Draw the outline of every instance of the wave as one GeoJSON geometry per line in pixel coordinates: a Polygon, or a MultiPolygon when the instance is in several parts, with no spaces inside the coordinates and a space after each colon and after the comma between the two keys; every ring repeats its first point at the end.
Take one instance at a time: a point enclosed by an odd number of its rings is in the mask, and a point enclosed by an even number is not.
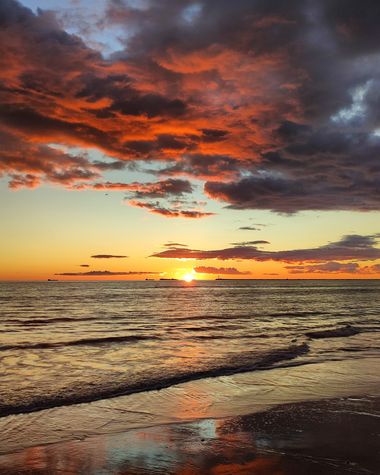
{"type": "MultiPolygon", "coordinates": [[[[216,325],[215,328],[217,330],[237,330],[242,329],[242,326],[238,324],[232,324],[228,325],[226,324],[216,325]]],[[[201,331],[205,331],[209,332],[210,331],[210,327],[206,326],[207,327],[201,326],[203,327],[195,326],[190,326],[186,327],[182,327],[179,329],[186,331],[191,331],[196,332],[201,331]]]]}
{"type": "Polygon", "coordinates": [[[60,347],[73,346],[96,346],[98,345],[116,342],[135,342],[143,340],[156,340],[160,337],[152,336],[135,336],[118,336],[95,338],[87,338],[69,341],[49,342],[23,343],[12,345],[4,345],[0,346],[0,351],[14,350],[27,349],[47,349],[60,347]]]}
{"type": "Polygon", "coordinates": [[[212,335],[197,335],[191,336],[191,340],[237,340],[266,339],[278,336],[281,336],[279,335],[268,335],[264,334],[258,335],[244,335],[240,334],[234,335],[225,335],[216,334],[212,335]]]}
{"type": "Polygon", "coordinates": [[[38,325],[43,325],[52,323],[71,322],[79,322],[87,320],[94,320],[94,318],[78,319],[73,318],[69,317],[58,317],[56,318],[50,318],[42,319],[38,318],[34,319],[31,318],[27,319],[9,319],[5,321],[6,324],[19,325],[31,326],[38,325]]]}
{"type": "Polygon", "coordinates": [[[293,360],[309,352],[309,347],[307,343],[296,345],[292,345],[288,347],[274,350],[263,355],[254,361],[248,361],[238,364],[230,364],[216,368],[194,371],[161,378],[152,379],[148,381],[143,381],[131,385],[126,382],[115,386],[109,383],[105,386],[94,389],[93,387],[80,394],[62,394],[43,396],[38,399],[23,403],[15,404],[5,404],[0,402],[0,416],[6,416],[20,413],[33,412],[50,408],[91,402],[102,399],[112,398],[129,394],[163,389],[174,385],[202,379],[255,371],[267,370],[279,367],[279,363],[293,360]]]}
{"type": "Polygon", "coordinates": [[[306,336],[312,339],[334,338],[339,337],[347,337],[355,335],[361,332],[359,328],[352,326],[349,324],[344,327],[324,330],[314,331],[309,332],[305,333],[306,336]]]}

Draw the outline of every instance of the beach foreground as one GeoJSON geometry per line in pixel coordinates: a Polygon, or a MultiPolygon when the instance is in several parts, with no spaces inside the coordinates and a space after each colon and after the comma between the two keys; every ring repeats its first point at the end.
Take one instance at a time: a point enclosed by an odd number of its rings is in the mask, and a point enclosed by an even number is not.
{"type": "Polygon", "coordinates": [[[377,373],[379,361],[376,357],[347,361],[339,361],[276,369],[202,380],[175,386],[159,391],[153,391],[94,402],[5,417],[0,419],[0,474],[18,474],[48,475],[53,474],[238,474],[278,475],[325,474],[377,474],[380,466],[380,390],[377,373]]]}
{"type": "Polygon", "coordinates": [[[376,474],[380,465],[379,436],[380,399],[370,398],[345,398],[333,400],[285,405],[262,413],[224,419],[206,419],[189,423],[162,425],[150,428],[133,430],[121,434],[105,435],[89,439],[29,448],[20,452],[0,457],[0,469],[2,474],[126,474],[219,474],[300,475],[376,474]]]}

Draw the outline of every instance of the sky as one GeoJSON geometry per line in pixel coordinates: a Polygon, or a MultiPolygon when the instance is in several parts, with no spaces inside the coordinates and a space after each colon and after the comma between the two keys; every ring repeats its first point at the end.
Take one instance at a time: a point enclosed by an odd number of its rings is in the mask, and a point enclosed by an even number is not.
{"type": "Polygon", "coordinates": [[[380,28],[380,3],[376,0],[199,0],[69,0],[1,0],[0,7],[0,215],[1,224],[0,280],[182,279],[249,278],[257,279],[380,278],[380,28]]]}

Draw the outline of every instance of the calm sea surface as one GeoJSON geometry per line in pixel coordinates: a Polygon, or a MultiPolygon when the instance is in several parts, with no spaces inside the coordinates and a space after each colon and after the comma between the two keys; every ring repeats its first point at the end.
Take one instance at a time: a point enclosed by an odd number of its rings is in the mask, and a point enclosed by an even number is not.
{"type": "Polygon", "coordinates": [[[325,361],[374,357],[380,355],[380,281],[227,281],[182,283],[169,281],[117,282],[56,282],[0,283],[0,415],[93,400],[173,385],[180,382],[207,377],[325,361]],[[314,331],[341,328],[352,324],[360,333],[347,337],[311,339],[304,334],[314,331]]]}

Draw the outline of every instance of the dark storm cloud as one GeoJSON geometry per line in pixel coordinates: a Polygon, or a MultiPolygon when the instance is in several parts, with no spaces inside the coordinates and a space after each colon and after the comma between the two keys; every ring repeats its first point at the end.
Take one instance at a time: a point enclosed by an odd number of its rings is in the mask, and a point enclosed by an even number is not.
{"type": "Polygon", "coordinates": [[[153,140],[138,140],[128,141],[124,144],[130,151],[142,157],[148,158],[150,156],[155,157],[153,156],[163,150],[168,151],[185,151],[195,149],[194,137],[180,137],[168,134],[160,134],[153,140]]]}
{"type": "Polygon", "coordinates": [[[342,238],[341,240],[315,248],[278,251],[266,251],[258,249],[256,246],[237,246],[230,248],[215,250],[200,250],[177,248],[168,249],[154,254],[151,257],[168,258],[183,258],[200,260],[211,259],[225,260],[234,259],[244,259],[258,261],[276,261],[292,263],[312,262],[339,261],[348,261],[355,260],[360,261],[380,259],[380,248],[376,247],[380,238],[380,234],[366,236],[356,235],[349,235],[342,238]]]}
{"type": "MultiPolygon", "coordinates": [[[[328,209],[379,210],[379,141],[373,133],[379,125],[378,102],[375,92],[378,88],[379,69],[375,63],[367,60],[369,55],[379,51],[376,25],[380,17],[378,4],[374,0],[362,3],[334,0],[330,1],[254,2],[243,1],[229,2],[200,1],[198,14],[187,21],[186,10],[192,3],[180,1],[172,11],[172,16],[163,18],[163,13],[170,5],[166,2],[150,2],[148,8],[142,10],[123,8],[121,3],[111,3],[110,12],[125,11],[124,21],[142,27],[130,42],[131,47],[159,59],[159,65],[176,74],[199,73],[216,69],[221,93],[228,89],[223,81],[227,74],[220,63],[213,63],[211,59],[230,54],[230,59],[242,55],[248,61],[273,61],[274,69],[268,73],[267,82],[280,80],[280,89],[286,89],[286,95],[274,94],[266,104],[272,106],[277,116],[260,112],[256,118],[253,112],[251,124],[255,124],[250,136],[262,132],[266,139],[259,144],[251,142],[251,174],[238,179],[224,175],[225,161],[235,174],[245,168],[239,161],[243,153],[241,145],[239,155],[222,156],[218,154],[213,169],[203,165],[207,160],[200,160],[201,166],[198,170],[191,158],[186,157],[164,171],[173,174],[187,173],[207,179],[211,175],[212,182],[206,184],[206,193],[211,197],[230,203],[233,208],[268,209],[288,213],[301,210],[328,209]],[[303,121],[298,123],[288,119],[298,116],[303,121]],[[218,45],[208,56],[210,45],[218,45]]],[[[248,104],[255,103],[253,88],[247,98],[245,89],[241,86],[239,99],[244,99],[244,104],[237,102],[235,110],[240,110],[240,120],[235,120],[235,126],[248,126],[242,110],[249,110],[248,104]]],[[[238,85],[243,86],[242,78],[235,78],[232,71],[229,85],[232,96],[238,85]]],[[[269,99],[270,86],[260,83],[261,93],[269,99]]],[[[248,71],[248,76],[254,79],[257,72],[248,71]]],[[[203,133],[212,137],[208,129],[204,128],[203,133]]],[[[228,133],[214,136],[224,139],[228,133]]]]}
{"type": "Polygon", "coordinates": [[[211,197],[230,203],[229,207],[239,209],[266,209],[286,213],[291,213],[302,210],[321,210],[325,209],[369,211],[379,209],[380,197],[380,138],[360,132],[348,133],[332,129],[315,131],[287,122],[287,135],[292,136],[292,142],[280,151],[267,153],[262,156],[262,160],[249,175],[237,181],[229,182],[207,182],[204,191],[211,197]],[[292,130],[288,129],[291,124],[292,130]]]}
{"type": "Polygon", "coordinates": [[[202,129],[201,131],[203,135],[202,140],[206,142],[217,142],[225,139],[229,132],[225,130],[211,129],[202,129]]]}
{"type": "Polygon", "coordinates": [[[358,4],[355,0],[335,0],[334,2],[326,2],[325,20],[329,27],[335,30],[339,44],[347,56],[354,56],[362,54],[363,52],[367,53],[376,52],[380,41],[380,34],[377,23],[380,16],[380,4],[375,0],[368,0],[362,3],[363,9],[359,9],[358,4]]]}
{"type": "MultiPolygon", "coordinates": [[[[110,0],[104,17],[98,26],[105,28],[116,22],[126,33],[120,37],[123,48],[106,59],[76,36],[63,31],[53,13],[40,11],[36,14],[12,0],[0,2],[0,134],[8,137],[0,153],[0,174],[9,177],[11,188],[34,187],[46,182],[72,187],[85,183],[95,185],[105,171],[124,169],[123,161],[159,161],[153,172],[175,178],[182,175],[206,181],[205,192],[210,198],[220,200],[234,209],[258,209],[289,213],[305,210],[344,210],[367,211],[380,210],[380,68],[378,58],[380,51],[380,9],[378,0],[288,0],[235,0],[178,0],[148,0],[142,5],[121,0],[110,0]],[[112,162],[97,162],[54,148],[52,144],[98,150],[113,158],[112,162]]],[[[170,207],[133,200],[131,204],[168,216],[175,216],[170,207]]]]}
{"type": "Polygon", "coordinates": [[[187,175],[191,177],[207,180],[223,178],[227,179],[229,178],[238,177],[243,168],[248,168],[251,166],[248,162],[244,162],[227,156],[219,155],[193,154],[185,154],[180,161],[159,170],[158,173],[164,175],[187,175]]]}

